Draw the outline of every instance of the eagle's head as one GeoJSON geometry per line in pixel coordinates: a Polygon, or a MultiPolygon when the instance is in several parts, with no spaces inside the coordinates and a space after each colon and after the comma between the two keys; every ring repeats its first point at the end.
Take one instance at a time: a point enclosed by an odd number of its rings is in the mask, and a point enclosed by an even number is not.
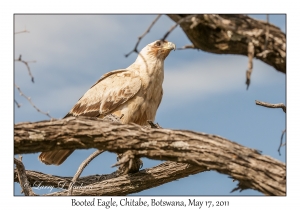
{"type": "Polygon", "coordinates": [[[171,50],[175,50],[176,48],[175,44],[171,42],[169,42],[165,40],[158,40],[149,44],[145,47],[142,49],[141,54],[143,55],[147,55],[152,57],[152,56],[158,59],[160,59],[164,60],[169,54],[171,50]]]}

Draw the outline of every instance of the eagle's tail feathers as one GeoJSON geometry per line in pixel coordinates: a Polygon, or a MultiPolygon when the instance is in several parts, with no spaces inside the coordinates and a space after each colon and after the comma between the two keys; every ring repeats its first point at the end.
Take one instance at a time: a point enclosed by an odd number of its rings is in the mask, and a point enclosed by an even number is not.
{"type": "Polygon", "coordinates": [[[55,151],[43,152],[39,155],[39,160],[44,163],[48,165],[59,165],[63,163],[67,158],[68,157],[75,151],[73,150],[59,150],[55,151]]]}

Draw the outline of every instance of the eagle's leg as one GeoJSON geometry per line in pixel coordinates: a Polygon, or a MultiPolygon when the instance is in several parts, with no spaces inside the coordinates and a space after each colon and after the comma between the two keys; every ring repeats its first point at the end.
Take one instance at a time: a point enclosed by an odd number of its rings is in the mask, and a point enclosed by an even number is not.
{"type": "MultiPolygon", "coordinates": [[[[125,158],[128,160],[120,164],[118,169],[117,172],[120,175],[124,175],[130,173],[134,173],[138,172],[143,165],[143,163],[141,159],[137,157],[131,156],[131,155],[125,158]]],[[[126,156],[127,154],[125,153],[121,153],[123,154],[118,154],[117,160],[119,161],[120,160],[123,158],[124,160],[124,155],[126,156]]]]}
{"type": "MultiPolygon", "coordinates": [[[[138,172],[143,165],[143,163],[141,159],[130,154],[130,152],[125,152],[127,153],[122,153],[118,154],[117,159],[118,163],[122,158],[122,157],[126,159],[124,162],[123,160],[121,164],[118,164],[119,166],[118,170],[115,172],[120,175],[124,175],[130,173],[134,173],[138,172]]],[[[123,116],[122,114],[120,117],[115,114],[108,114],[102,119],[114,122],[120,122],[121,124],[121,120],[123,116]]]]}
{"type": "MultiPolygon", "coordinates": [[[[139,171],[142,168],[143,164],[142,160],[138,157],[134,156],[130,151],[126,151],[128,152],[118,154],[117,161],[118,161],[117,165],[119,165],[117,172],[120,175],[122,175],[130,173],[135,173],[139,171]]],[[[147,121],[149,125],[147,126],[142,126],[145,128],[154,128],[158,129],[162,128],[157,124],[154,124],[153,121],[149,120],[147,120],[147,121]]]]}

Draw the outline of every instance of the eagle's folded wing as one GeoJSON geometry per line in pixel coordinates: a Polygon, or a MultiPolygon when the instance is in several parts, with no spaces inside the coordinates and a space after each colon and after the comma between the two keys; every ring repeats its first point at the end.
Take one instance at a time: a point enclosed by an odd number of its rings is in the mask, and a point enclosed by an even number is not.
{"type": "Polygon", "coordinates": [[[70,111],[65,117],[72,116],[89,116],[94,117],[103,116],[111,112],[118,107],[123,104],[137,94],[141,87],[141,80],[139,76],[133,71],[123,69],[121,70],[116,70],[108,73],[104,75],[82,96],[70,111]]]}

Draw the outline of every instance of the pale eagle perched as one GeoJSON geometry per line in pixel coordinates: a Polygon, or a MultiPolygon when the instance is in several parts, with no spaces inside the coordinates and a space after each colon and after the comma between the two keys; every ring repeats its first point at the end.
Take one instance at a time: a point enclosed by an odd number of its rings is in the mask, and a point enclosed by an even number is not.
{"type": "MultiPolygon", "coordinates": [[[[141,50],[135,62],[127,68],[112,71],[105,74],[83,95],[65,117],[74,116],[86,116],[103,118],[106,114],[113,114],[119,117],[123,116],[120,121],[125,124],[130,123],[135,123],[141,125],[148,125],[147,120],[154,121],[156,113],[162,99],[163,92],[162,85],[164,77],[164,60],[169,54],[171,50],[175,50],[175,44],[167,41],[159,40],[149,44],[141,50]]],[[[61,165],[74,150],[58,150],[56,151],[42,152],[39,156],[39,160],[46,164],[61,165]]]]}

